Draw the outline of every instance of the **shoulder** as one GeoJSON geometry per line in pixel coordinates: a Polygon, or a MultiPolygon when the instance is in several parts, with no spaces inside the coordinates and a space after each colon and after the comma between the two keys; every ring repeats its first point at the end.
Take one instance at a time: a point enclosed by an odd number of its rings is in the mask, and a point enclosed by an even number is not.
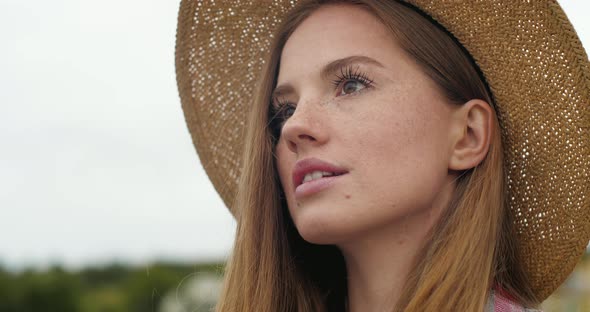
{"type": "Polygon", "coordinates": [[[526,308],[514,301],[504,296],[500,293],[492,290],[488,299],[488,302],[486,306],[486,312],[542,312],[541,310],[526,308]]]}

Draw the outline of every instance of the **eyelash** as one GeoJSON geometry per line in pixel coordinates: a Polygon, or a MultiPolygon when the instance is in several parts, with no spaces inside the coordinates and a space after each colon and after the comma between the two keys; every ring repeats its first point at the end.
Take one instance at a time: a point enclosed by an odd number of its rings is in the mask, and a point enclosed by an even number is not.
{"type": "Polygon", "coordinates": [[[367,74],[361,71],[358,67],[354,68],[351,64],[347,66],[340,69],[340,74],[336,75],[337,79],[333,80],[332,83],[336,89],[339,87],[346,81],[353,81],[351,80],[357,81],[363,84],[367,89],[373,85],[373,80],[370,79],[367,74]]]}
{"type": "MultiPolygon", "coordinates": [[[[343,87],[345,82],[354,81],[361,83],[365,88],[350,94],[342,95],[343,96],[351,95],[373,86],[374,84],[373,80],[369,78],[367,74],[363,72],[358,67],[353,67],[352,64],[344,67],[340,68],[340,72],[336,75],[336,79],[331,82],[336,90],[343,87]]],[[[271,105],[271,118],[270,123],[275,134],[277,138],[279,134],[283,124],[288,118],[283,115],[287,109],[295,109],[295,106],[286,100],[281,100],[280,98],[276,98],[271,105]]]]}

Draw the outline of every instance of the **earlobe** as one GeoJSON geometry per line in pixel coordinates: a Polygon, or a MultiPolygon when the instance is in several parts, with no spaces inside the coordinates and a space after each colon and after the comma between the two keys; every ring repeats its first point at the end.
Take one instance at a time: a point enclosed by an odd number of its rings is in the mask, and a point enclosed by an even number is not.
{"type": "Polygon", "coordinates": [[[452,147],[451,156],[449,160],[449,169],[454,170],[466,170],[474,167],[481,163],[487,154],[491,140],[493,128],[493,119],[495,116],[492,108],[487,102],[477,99],[469,101],[461,106],[455,113],[454,124],[453,128],[458,130],[452,133],[452,147]]]}

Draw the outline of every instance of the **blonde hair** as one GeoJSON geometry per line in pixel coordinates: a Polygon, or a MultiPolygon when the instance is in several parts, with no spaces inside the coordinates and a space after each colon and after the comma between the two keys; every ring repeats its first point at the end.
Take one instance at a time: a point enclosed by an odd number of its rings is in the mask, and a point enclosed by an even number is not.
{"type": "MultiPolygon", "coordinates": [[[[271,94],[275,86],[282,48],[296,27],[315,10],[321,6],[337,3],[345,3],[358,6],[369,11],[391,30],[392,38],[413,58],[438,86],[450,101],[459,105],[471,99],[483,99],[492,105],[492,100],[477,68],[462,47],[441,27],[417,9],[395,1],[381,0],[377,1],[363,0],[351,1],[304,1],[290,12],[274,37],[270,57],[263,72],[248,121],[241,177],[235,204],[237,231],[233,252],[226,266],[223,291],[216,309],[220,312],[253,311],[259,312],[284,311],[344,311],[347,294],[346,268],[341,252],[334,246],[321,246],[308,243],[298,234],[289,215],[280,185],[273,154],[277,134],[269,127],[271,94]]],[[[451,203],[444,211],[419,252],[396,307],[391,307],[391,311],[483,311],[491,288],[499,287],[525,306],[533,306],[537,304],[527,278],[519,263],[512,223],[507,207],[500,126],[494,117],[492,140],[486,158],[476,167],[461,173],[458,179],[451,203]]]]}

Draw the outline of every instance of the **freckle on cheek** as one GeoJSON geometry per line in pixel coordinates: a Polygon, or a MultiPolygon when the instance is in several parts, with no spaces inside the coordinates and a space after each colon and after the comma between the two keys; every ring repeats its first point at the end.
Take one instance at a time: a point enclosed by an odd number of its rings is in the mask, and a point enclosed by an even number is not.
{"type": "Polygon", "coordinates": [[[351,197],[351,195],[346,194],[345,197],[346,199],[350,199],[351,197]]]}

